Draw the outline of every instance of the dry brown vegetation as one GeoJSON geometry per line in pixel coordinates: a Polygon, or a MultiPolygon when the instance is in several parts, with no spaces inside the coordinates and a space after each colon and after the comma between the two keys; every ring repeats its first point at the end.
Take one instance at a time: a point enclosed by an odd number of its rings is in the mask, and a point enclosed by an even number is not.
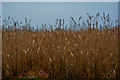
{"type": "Polygon", "coordinates": [[[16,28],[11,28],[3,29],[2,32],[2,51],[3,49],[2,56],[2,71],[3,77],[5,77],[30,76],[44,78],[106,78],[116,78],[118,66],[118,26],[114,26],[110,29],[106,28],[102,29],[92,28],[88,28],[87,30],[83,30],[82,27],[79,31],[75,31],[70,29],[66,30],[66,29],[55,30],[57,31],[52,30],[50,31],[46,30],[38,31],[38,28],[35,32],[30,29],[25,29],[21,30],[16,28]]]}

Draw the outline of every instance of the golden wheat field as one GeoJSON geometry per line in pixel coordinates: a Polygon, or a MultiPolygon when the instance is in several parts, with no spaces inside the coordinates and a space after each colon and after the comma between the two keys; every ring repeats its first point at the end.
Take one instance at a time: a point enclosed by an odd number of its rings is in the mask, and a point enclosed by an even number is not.
{"type": "Polygon", "coordinates": [[[74,31],[70,29],[66,30],[64,29],[52,30],[50,31],[46,30],[38,31],[38,29],[33,31],[30,29],[22,29],[22,30],[15,28],[11,28],[3,29],[2,32],[2,74],[3,78],[19,78],[24,77],[35,78],[33,77],[57,79],[62,78],[68,78],[72,79],[77,78],[77,79],[82,78],[116,78],[117,74],[118,66],[118,26],[114,26],[111,28],[98,29],[96,28],[88,28],[88,30],[83,30],[82,28],[78,31],[74,31]]]}

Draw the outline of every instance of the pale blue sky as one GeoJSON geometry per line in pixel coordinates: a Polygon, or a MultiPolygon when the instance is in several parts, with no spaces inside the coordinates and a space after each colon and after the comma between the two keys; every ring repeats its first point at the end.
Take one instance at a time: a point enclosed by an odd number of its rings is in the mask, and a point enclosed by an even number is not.
{"type": "Polygon", "coordinates": [[[47,24],[47,25],[51,24],[55,24],[56,18],[60,18],[65,19],[65,24],[68,24],[70,20],[70,17],[73,16],[76,20],[81,16],[85,17],[84,18],[83,20],[86,20],[87,18],[86,12],[87,13],[91,14],[89,15],[94,15],[99,12],[100,13],[102,14],[104,11],[107,15],[108,13],[110,14],[110,18],[113,20],[119,19],[118,18],[118,3],[116,2],[86,2],[85,3],[81,2],[3,2],[2,5],[2,18],[4,19],[8,17],[9,16],[10,16],[16,20],[19,21],[24,21],[24,18],[30,19],[32,20],[31,23],[33,26],[40,26],[42,24],[47,24]]]}
{"type": "Polygon", "coordinates": [[[4,2],[118,2],[120,0],[1,0],[4,2]]]}

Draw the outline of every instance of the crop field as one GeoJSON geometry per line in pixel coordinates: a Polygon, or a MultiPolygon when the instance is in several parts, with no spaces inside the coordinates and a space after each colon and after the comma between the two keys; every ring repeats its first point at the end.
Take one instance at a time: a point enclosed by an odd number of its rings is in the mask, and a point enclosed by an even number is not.
{"type": "MultiPolygon", "coordinates": [[[[21,24],[19,23],[14,21],[11,28],[9,24],[4,26],[2,30],[2,74],[3,78],[20,78],[25,77],[32,78],[37,77],[43,79],[47,78],[50,79],[68,78],[72,79],[89,78],[116,78],[117,74],[118,66],[118,29],[118,25],[113,26],[109,21],[109,13],[108,15],[102,14],[104,15],[100,18],[103,20],[104,24],[99,25],[99,21],[95,20],[97,16],[98,17],[99,17],[99,13],[95,16],[90,16],[87,12],[88,18],[87,23],[80,23],[75,21],[73,17],[71,17],[70,25],[66,26],[64,24],[64,19],[58,19],[55,25],[49,25],[51,26],[43,25],[42,24],[42,28],[37,27],[36,29],[27,24],[27,25],[21,27],[17,27],[21,24]],[[45,28],[48,27],[50,28],[45,28]],[[53,29],[56,28],[55,30],[53,29]]],[[[8,17],[8,20],[7,20],[3,22],[9,21],[10,17],[8,17]]],[[[26,18],[25,22],[28,23],[31,21],[28,22],[26,18]]],[[[82,17],[80,17],[79,22],[80,20],[82,17]]]]}

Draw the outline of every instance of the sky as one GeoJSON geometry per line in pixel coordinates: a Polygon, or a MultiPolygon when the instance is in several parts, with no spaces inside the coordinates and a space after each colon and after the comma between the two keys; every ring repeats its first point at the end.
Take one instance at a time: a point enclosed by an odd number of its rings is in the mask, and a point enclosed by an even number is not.
{"type": "Polygon", "coordinates": [[[1,0],[4,2],[118,2],[120,0],[1,0]]]}
{"type": "Polygon", "coordinates": [[[107,14],[109,13],[110,15],[111,20],[117,20],[118,18],[118,3],[116,2],[2,2],[2,19],[4,19],[8,17],[9,16],[13,18],[17,21],[21,22],[22,21],[23,23],[26,17],[29,21],[30,19],[32,20],[31,23],[33,26],[41,26],[41,24],[45,24],[49,25],[50,24],[55,24],[56,19],[58,18],[59,19],[65,19],[65,24],[68,24],[70,20],[71,15],[72,16],[75,18],[76,22],[81,15],[83,17],[83,21],[87,19],[88,18],[86,14],[87,13],[91,14],[89,15],[94,15],[98,13],[98,11],[101,15],[104,11],[106,15],[107,14]]]}
{"type": "Polygon", "coordinates": [[[2,19],[1,21],[2,11],[2,3],[0,1],[0,26],[1,28],[2,19]]]}
{"type": "MultiPolygon", "coordinates": [[[[120,13],[120,3],[119,1],[118,13],[119,15],[120,13]]],[[[120,21],[120,14],[118,17],[119,20],[120,21]]],[[[120,25],[120,23],[119,21],[119,25],[120,25]]]]}

